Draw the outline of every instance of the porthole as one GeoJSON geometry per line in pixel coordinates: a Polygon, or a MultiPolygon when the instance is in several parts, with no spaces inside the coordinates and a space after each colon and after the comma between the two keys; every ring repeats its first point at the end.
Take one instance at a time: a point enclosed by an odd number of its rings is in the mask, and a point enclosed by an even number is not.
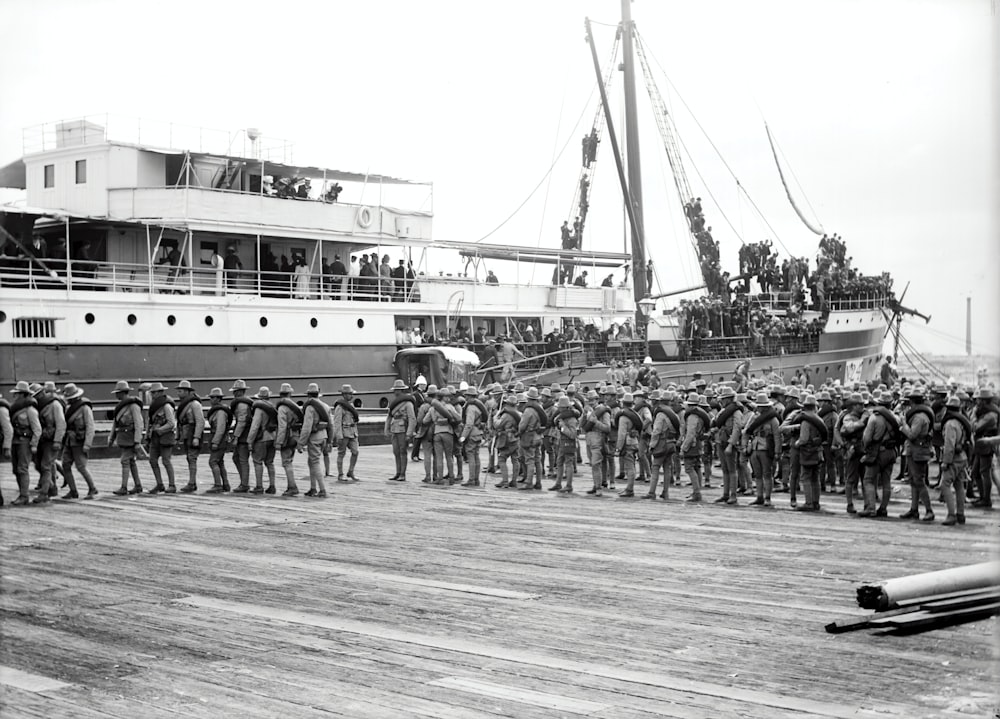
{"type": "Polygon", "coordinates": [[[353,401],[353,406],[356,408],[361,408],[363,405],[363,400],[360,398],[355,398],[353,401]]]}
{"type": "Polygon", "coordinates": [[[204,321],[206,325],[207,326],[211,327],[214,323],[214,319],[213,317],[209,315],[210,316],[206,316],[204,321]]]}
{"type": "Polygon", "coordinates": [[[268,323],[268,319],[266,317],[262,316],[259,319],[259,323],[261,327],[267,327],[268,323]]]}
{"type": "Polygon", "coordinates": [[[381,409],[385,409],[388,407],[389,403],[388,399],[386,397],[382,397],[379,401],[379,406],[381,409]]]}
{"type": "Polygon", "coordinates": [[[173,326],[176,324],[176,317],[172,314],[167,316],[167,321],[168,325],[173,326]]]}
{"type": "Polygon", "coordinates": [[[95,321],[95,317],[93,313],[87,313],[85,316],[85,322],[88,324],[93,324],[95,321]]]}
{"type": "Polygon", "coordinates": [[[315,329],[318,325],[318,320],[315,318],[311,318],[310,321],[310,326],[315,329]]]}
{"type": "Polygon", "coordinates": [[[129,325],[135,325],[137,321],[137,317],[133,314],[129,314],[127,317],[127,321],[129,325]]]}
{"type": "Polygon", "coordinates": [[[364,328],[365,324],[364,319],[360,318],[357,321],[357,327],[360,329],[364,328]]]}
{"type": "Polygon", "coordinates": [[[0,312],[0,323],[1,323],[5,322],[7,317],[5,312],[1,311],[0,312]]]}

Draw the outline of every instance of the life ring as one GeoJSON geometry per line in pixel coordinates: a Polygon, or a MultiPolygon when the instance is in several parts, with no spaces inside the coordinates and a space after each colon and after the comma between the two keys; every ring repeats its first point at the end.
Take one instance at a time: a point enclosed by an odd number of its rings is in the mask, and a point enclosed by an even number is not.
{"type": "Polygon", "coordinates": [[[366,229],[370,227],[373,219],[371,209],[366,206],[359,209],[356,220],[357,224],[362,228],[366,229]]]}

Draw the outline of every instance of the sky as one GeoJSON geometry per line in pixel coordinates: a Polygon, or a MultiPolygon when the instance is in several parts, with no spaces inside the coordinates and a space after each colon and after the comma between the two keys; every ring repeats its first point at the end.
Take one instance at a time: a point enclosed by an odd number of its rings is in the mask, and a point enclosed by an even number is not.
{"type": "MultiPolygon", "coordinates": [[[[600,62],[609,58],[620,7],[618,0],[401,1],[260,3],[81,0],[0,0],[0,166],[21,156],[23,128],[63,118],[106,113],[232,130],[253,126],[294,143],[295,162],[433,182],[434,237],[445,240],[556,248],[561,223],[575,214],[571,205],[580,172],[580,139],[593,122],[599,99],[583,19],[591,17],[600,62]]],[[[687,174],[721,245],[723,268],[735,272],[739,244],[770,238],[781,255],[815,257],[817,237],[801,224],[785,197],[764,132],[765,119],[777,141],[797,201],[825,230],[842,235],[857,267],[867,274],[893,273],[898,294],[911,283],[903,303],[931,316],[931,323],[906,319],[903,334],[921,352],[953,354],[964,352],[966,297],[972,297],[974,352],[1000,353],[1000,237],[998,231],[997,103],[998,35],[995,0],[635,0],[631,11],[684,146],[687,174]]],[[[660,292],[693,285],[698,271],[641,74],[638,83],[645,230],[660,292]]],[[[603,141],[594,173],[585,249],[619,250],[625,242],[621,195],[608,140],[603,141]]],[[[616,72],[610,90],[616,131],[621,132],[622,75],[616,72]]],[[[538,267],[537,282],[551,271],[538,267]]]]}

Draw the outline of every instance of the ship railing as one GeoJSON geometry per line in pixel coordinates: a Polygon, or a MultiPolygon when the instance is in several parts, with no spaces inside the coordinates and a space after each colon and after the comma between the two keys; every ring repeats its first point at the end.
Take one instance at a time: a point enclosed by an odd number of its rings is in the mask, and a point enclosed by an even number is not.
{"type": "Polygon", "coordinates": [[[493,287],[507,289],[512,303],[518,300],[518,291],[525,288],[548,289],[548,284],[514,283],[490,284],[473,277],[444,274],[437,276],[420,275],[413,279],[370,276],[343,276],[315,273],[296,274],[278,270],[229,270],[207,266],[188,267],[184,265],[108,262],[46,258],[39,263],[20,257],[0,257],[0,287],[60,290],[209,295],[252,295],[274,298],[403,302],[420,302],[435,285],[483,290],[493,287]]]}
{"type": "Polygon", "coordinates": [[[826,303],[831,311],[870,310],[876,310],[888,305],[888,300],[887,295],[883,293],[859,293],[861,294],[843,295],[834,295],[827,298],[826,303]]]}
{"type": "Polygon", "coordinates": [[[683,360],[691,359],[712,360],[739,359],[751,356],[773,356],[789,354],[805,354],[817,352],[819,348],[819,334],[815,332],[798,335],[769,335],[696,338],[685,339],[678,341],[678,357],[683,360]]]}

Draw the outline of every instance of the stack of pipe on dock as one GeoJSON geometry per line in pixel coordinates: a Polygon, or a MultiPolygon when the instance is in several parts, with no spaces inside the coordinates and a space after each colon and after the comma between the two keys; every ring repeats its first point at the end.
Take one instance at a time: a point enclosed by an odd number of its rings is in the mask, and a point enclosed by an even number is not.
{"type": "Polygon", "coordinates": [[[870,616],[836,622],[826,625],[826,630],[832,634],[861,629],[882,629],[897,633],[913,633],[985,618],[1000,613],[1000,560],[978,564],[897,578],[874,584],[864,584],[857,589],[857,602],[862,608],[878,610],[870,616]]]}

